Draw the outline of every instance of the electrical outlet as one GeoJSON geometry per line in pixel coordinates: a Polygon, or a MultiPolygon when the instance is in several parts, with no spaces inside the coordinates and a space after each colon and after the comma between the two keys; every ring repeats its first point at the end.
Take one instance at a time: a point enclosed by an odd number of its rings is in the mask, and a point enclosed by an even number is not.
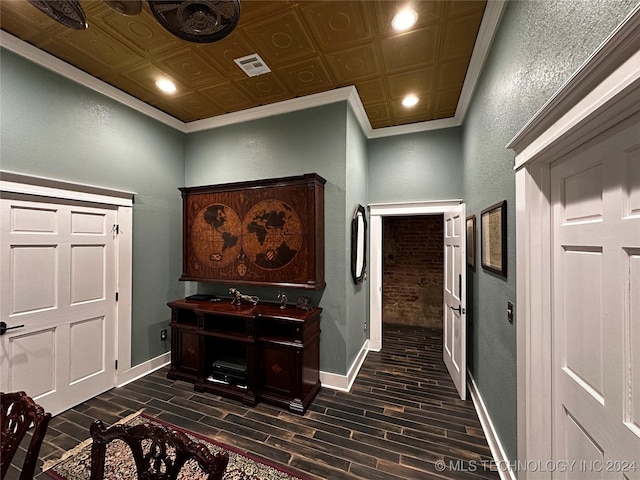
{"type": "Polygon", "coordinates": [[[160,333],[160,340],[162,341],[166,341],[167,339],[167,331],[166,329],[162,329],[160,333]]]}

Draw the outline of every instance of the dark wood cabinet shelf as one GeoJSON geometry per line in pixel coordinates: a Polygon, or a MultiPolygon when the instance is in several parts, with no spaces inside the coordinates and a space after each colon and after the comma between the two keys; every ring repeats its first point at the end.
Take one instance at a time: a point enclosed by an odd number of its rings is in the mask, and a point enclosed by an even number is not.
{"type": "Polygon", "coordinates": [[[283,309],[274,304],[266,304],[234,306],[228,300],[220,302],[196,301],[183,299],[167,303],[172,312],[170,325],[172,333],[171,366],[167,377],[193,383],[195,391],[203,391],[235,399],[252,406],[261,401],[279,406],[300,414],[304,413],[320,389],[319,372],[320,308],[304,311],[291,306],[283,309]]]}

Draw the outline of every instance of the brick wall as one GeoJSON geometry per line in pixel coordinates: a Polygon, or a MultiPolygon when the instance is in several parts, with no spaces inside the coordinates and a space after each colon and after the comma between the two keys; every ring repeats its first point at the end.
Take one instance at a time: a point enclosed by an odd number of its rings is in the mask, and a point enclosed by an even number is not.
{"type": "Polygon", "coordinates": [[[438,215],[405,217],[383,217],[383,323],[414,325],[442,328],[444,254],[443,231],[443,215],[438,215]]]}

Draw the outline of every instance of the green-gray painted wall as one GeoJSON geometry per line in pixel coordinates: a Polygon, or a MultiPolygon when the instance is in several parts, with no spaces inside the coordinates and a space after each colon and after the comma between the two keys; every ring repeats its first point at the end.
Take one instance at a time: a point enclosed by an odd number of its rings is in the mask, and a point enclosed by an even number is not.
{"type": "Polygon", "coordinates": [[[469,292],[473,305],[469,328],[469,366],[508,458],[517,459],[516,324],[509,324],[506,317],[507,301],[516,302],[515,269],[515,212],[514,153],[504,147],[535,113],[589,56],[634,7],[636,1],[512,1],[508,2],[498,31],[463,125],[463,162],[461,172],[467,215],[474,214],[478,217],[483,209],[502,200],[507,200],[508,279],[484,271],[478,266],[475,273],[469,271],[469,292]]]}
{"type": "Polygon", "coordinates": [[[351,268],[351,223],[355,209],[360,205],[366,207],[368,202],[367,159],[367,140],[360,127],[351,109],[349,109],[347,118],[346,173],[346,212],[347,228],[344,247],[345,252],[346,278],[347,330],[347,360],[346,367],[349,368],[353,363],[368,337],[368,331],[369,283],[368,279],[358,285],[354,284],[351,268]]]}
{"type": "MultiPolygon", "coordinates": [[[[187,137],[185,150],[186,184],[190,186],[296,175],[313,172],[326,179],[325,190],[325,274],[327,286],[323,291],[313,292],[298,290],[288,291],[288,298],[293,301],[300,295],[310,295],[323,310],[321,321],[321,371],[345,375],[366,340],[365,322],[368,317],[368,282],[356,286],[352,281],[350,267],[351,218],[357,204],[367,205],[367,140],[346,102],[340,102],[335,104],[191,134],[187,137]]],[[[277,289],[269,288],[248,287],[244,290],[261,298],[275,300],[277,289]]],[[[225,294],[225,286],[201,284],[195,287],[197,291],[225,294]]]]}
{"type": "MultiPolygon", "coordinates": [[[[327,181],[324,188],[325,208],[325,278],[327,286],[323,291],[288,291],[291,302],[301,295],[310,295],[323,310],[321,321],[321,370],[345,375],[347,367],[348,336],[347,307],[347,254],[345,250],[348,222],[346,213],[347,109],[346,101],[324,106],[223,127],[191,134],[187,137],[185,147],[186,185],[191,186],[316,173],[327,181]]],[[[262,299],[276,300],[277,288],[245,287],[242,292],[258,295],[262,299]]],[[[225,286],[199,284],[199,291],[225,294],[225,286]]]]}
{"type": "Polygon", "coordinates": [[[462,128],[448,128],[436,130],[374,139],[369,141],[368,177],[369,185],[369,203],[388,203],[433,200],[455,199],[463,197],[461,168],[462,164],[462,128]]]}
{"type": "Polygon", "coordinates": [[[132,366],[166,352],[171,346],[160,341],[160,330],[166,328],[170,315],[165,302],[182,297],[184,288],[176,281],[181,272],[181,201],[175,190],[184,182],[183,134],[122,105],[32,63],[4,49],[0,51],[2,64],[0,80],[0,169],[136,192],[133,214],[133,295],[132,318],[132,366]]]}

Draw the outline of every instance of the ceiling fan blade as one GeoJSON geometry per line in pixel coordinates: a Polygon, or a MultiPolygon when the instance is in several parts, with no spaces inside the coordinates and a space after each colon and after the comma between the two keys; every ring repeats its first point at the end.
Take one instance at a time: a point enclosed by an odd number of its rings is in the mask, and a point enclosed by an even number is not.
{"type": "Polygon", "coordinates": [[[50,17],[67,27],[78,30],[83,30],[87,28],[86,16],[78,0],[27,0],[33,5],[50,17]]]}
{"type": "Polygon", "coordinates": [[[202,43],[210,43],[226,37],[235,27],[238,23],[240,15],[240,0],[190,0],[182,1],[148,0],[151,11],[155,17],[163,27],[176,36],[187,41],[202,43]]]}

